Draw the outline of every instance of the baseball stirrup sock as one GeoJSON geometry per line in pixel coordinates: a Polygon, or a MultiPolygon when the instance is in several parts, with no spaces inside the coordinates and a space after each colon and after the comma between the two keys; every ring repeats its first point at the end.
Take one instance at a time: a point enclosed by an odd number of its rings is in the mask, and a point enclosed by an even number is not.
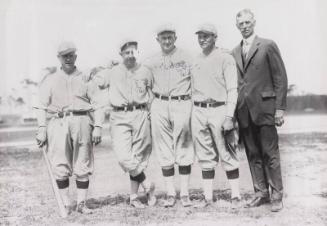
{"type": "Polygon", "coordinates": [[[131,176],[130,174],[130,180],[135,181],[139,183],[142,183],[145,179],[146,178],[144,172],[141,173],[136,176],[131,176]]]}
{"type": "Polygon", "coordinates": [[[189,186],[189,182],[190,174],[181,174],[180,177],[180,194],[181,198],[183,196],[189,196],[189,192],[188,188],[189,186]]]}
{"type": "Polygon", "coordinates": [[[176,194],[174,183],[174,176],[165,176],[164,178],[166,186],[167,194],[169,196],[175,196],[176,194]]]}
{"type": "Polygon", "coordinates": [[[56,180],[57,185],[59,189],[64,189],[69,187],[69,179],[64,179],[66,180],[56,180]]]}
{"type": "Polygon", "coordinates": [[[162,173],[164,177],[167,177],[174,176],[175,172],[174,167],[169,169],[163,169],[162,167],[162,173]]]}
{"type": "Polygon", "coordinates": [[[211,170],[207,171],[202,170],[202,178],[205,179],[214,179],[215,175],[215,170],[211,170]]]}
{"type": "Polygon", "coordinates": [[[179,166],[179,174],[182,175],[187,175],[191,173],[191,165],[186,165],[188,166],[179,166]]]}
{"type": "Polygon", "coordinates": [[[76,180],[76,185],[78,189],[88,189],[89,185],[89,181],[80,181],[76,180]]]}
{"type": "Polygon", "coordinates": [[[235,179],[239,178],[239,170],[237,167],[237,169],[229,171],[226,171],[227,178],[230,179],[235,179]]]}
{"type": "Polygon", "coordinates": [[[212,200],[213,198],[213,179],[202,179],[203,188],[203,192],[206,200],[212,200]]]}

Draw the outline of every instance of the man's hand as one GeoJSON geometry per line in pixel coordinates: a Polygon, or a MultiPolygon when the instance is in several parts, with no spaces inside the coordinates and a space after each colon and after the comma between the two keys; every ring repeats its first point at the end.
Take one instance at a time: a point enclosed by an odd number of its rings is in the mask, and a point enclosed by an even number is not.
{"type": "Polygon", "coordinates": [[[226,116],[224,121],[222,125],[222,129],[224,134],[225,134],[234,129],[234,127],[233,118],[228,116],[226,116]]]}
{"type": "Polygon", "coordinates": [[[96,145],[100,143],[101,143],[101,132],[102,128],[98,126],[95,126],[95,127],[92,134],[92,142],[96,145]]]}
{"type": "Polygon", "coordinates": [[[39,147],[43,147],[46,143],[47,139],[47,128],[44,126],[40,126],[38,129],[38,130],[36,134],[36,138],[37,144],[39,147]]]}
{"type": "Polygon", "coordinates": [[[276,110],[275,117],[275,122],[276,126],[282,126],[284,123],[284,110],[276,110]]]}

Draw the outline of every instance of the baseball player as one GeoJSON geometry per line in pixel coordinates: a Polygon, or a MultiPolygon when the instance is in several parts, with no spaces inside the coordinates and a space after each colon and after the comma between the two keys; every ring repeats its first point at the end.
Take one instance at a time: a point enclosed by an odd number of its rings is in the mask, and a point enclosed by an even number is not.
{"type": "Polygon", "coordinates": [[[202,171],[203,189],[205,198],[199,206],[203,207],[212,204],[213,196],[213,182],[215,174],[215,168],[220,157],[221,162],[231,186],[232,194],[232,207],[237,207],[240,201],[239,182],[239,162],[236,153],[226,148],[225,145],[224,134],[230,133],[234,129],[233,119],[237,98],[237,73],[235,63],[233,57],[225,51],[215,46],[217,36],[217,32],[215,26],[211,24],[204,24],[197,30],[198,42],[203,52],[195,58],[192,70],[193,82],[193,88],[192,92],[193,96],[192,125],[192,132],[195,150],[202,171]]]}
{"type": "Polygon", "coordinates": [[[157,31],[157,40],[162,50],[144,62],[150,69],[153,75],[153,92],[155,97],[151,106],[151,126],[154,150],[155,149],[160,163],[167,190],[167,198],[163,206],[170,207],[175,206],[176,198],[176,192],[174,186],[174,164],[178,165],[180,177],[180,193],[182,205],[186,207],[191,205],[188,188],[191,169],[191,165],[194,160],[194,151],[192,141],[190,124],[191,124],[190,118],[192,105],[191,98],[191,76],[190,72],[191,62],[190,56],[185,52],[174,45],[177,38],[175,30],[173,26],[168,24],[160,27],[157,31]]]}
{"type": "Polygon", "coordinates": [[[131,206],[138,208],[144,208],[145,206],[138,198],[137,194],[140,184],[148,195],[148,205],[151,206],[155,205],[156,201],[154,194],[155,185],[146,178],[144,171],[147,167],[150,154],[152,150],[150,124],[148,109],[148,104],[152,101],[153,97],[151,92],[152,84],[152,75],[148,68],[145,67],[137,62],[138,48],[138,43],[134,40],[124,40],[120,46],[120,53],[123,63],[110,69],[106,69],[101,71],[95,75],[95,79],[100,88],[105,88],[109,87],[109,100],[112,110],[110,115],[111,135],[113,142],[113,147],[120,165],[124,171],[129,173],[131,186],[130,201],[131,206]]]}
{"type": "Polygon", "coordinates": [[[96,144],[101,143],[101,126],[103,122],[103,112],[99,101],[92,97],[96,96],[97,87],[88,81],[88,77],[76,68],[75,63],[77,57],[75,44],[69,42],[62,42],[59,47],[57,56],[61,64],[60,70],[54,71],[43,78],[39,85],[39,106],[37,106],[38,131],[36,138],[39,146],[48,145],[48,154],[60,193],[69,214],[71,210],[69,196],[69,178],[73,173],[76,177],[77,195],[77,211],[81,213],[91,213],[92,211],[86,207],[85,202],[89,185],[89,176],[93,171],[94,159],[92,147],[92,142],[96,144]]]}

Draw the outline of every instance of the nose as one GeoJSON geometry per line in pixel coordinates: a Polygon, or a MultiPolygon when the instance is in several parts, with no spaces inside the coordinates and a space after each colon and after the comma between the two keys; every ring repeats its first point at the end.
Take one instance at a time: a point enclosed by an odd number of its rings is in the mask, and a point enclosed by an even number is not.
{"type": "Polygon", "coordinates": [[[134,53],[132,51],[128,53],[128,57],[133,57],[134,55],[134,53]]]}
{"type": "Polygon", "coordinates": [[[168,39],[164,39],[164,43],[167,44],[171,43],[169,42],[171,41],[167,38],[168,39]]]}

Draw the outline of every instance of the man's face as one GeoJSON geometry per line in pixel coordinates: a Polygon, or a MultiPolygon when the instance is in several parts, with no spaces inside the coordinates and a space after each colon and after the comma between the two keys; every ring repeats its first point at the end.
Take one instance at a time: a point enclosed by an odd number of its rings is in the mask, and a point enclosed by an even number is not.
{"type": "Polygon", "coordinates": [[[122,50],[120,54],[122,56],[123,62],[127,68],[131,68],[135,66],[137,60],[138,50],[137,52],[137,47],[134,45],[130,45],[122,50]]]}
{"type": "Polygon", "coordinates": [[[168,32],[164,32],[160,33],[157,37],[157,40],[160,45],[163,52],[168,53],[172,51],[175,47],[175,43],[177,38],[175,33],[174,32],[170,32],[166,31],[168,32]]]}
{"type": "Polygon", "coordinates": [[[216,36],[214,34],[210,34],[202,32],[199,32],[198,35],[198,42],[200,46],[204,51],[209,50],[211,50],[215,45],[216,40],[216,36]]]}
{"type": "Polygon", "coordinates": [[[247,38],[251,36],[254,32],[255,22],[256,22],[253,17],[250,13],[245,13],[247,14],[242,14],[241,16],[236,18],[236,25],[238,29],[239,29],[243,37],[243,38],[247,38]]]}
{"type": "Polygon", "coordinates": [[[58,55],[58,57],[61,63],[63,70],[67,71],[71,71],[75,69],[75,63],[77,56],[75,53],[76,52],[72,52],[68,53],[64,55],[58,55]]]}

